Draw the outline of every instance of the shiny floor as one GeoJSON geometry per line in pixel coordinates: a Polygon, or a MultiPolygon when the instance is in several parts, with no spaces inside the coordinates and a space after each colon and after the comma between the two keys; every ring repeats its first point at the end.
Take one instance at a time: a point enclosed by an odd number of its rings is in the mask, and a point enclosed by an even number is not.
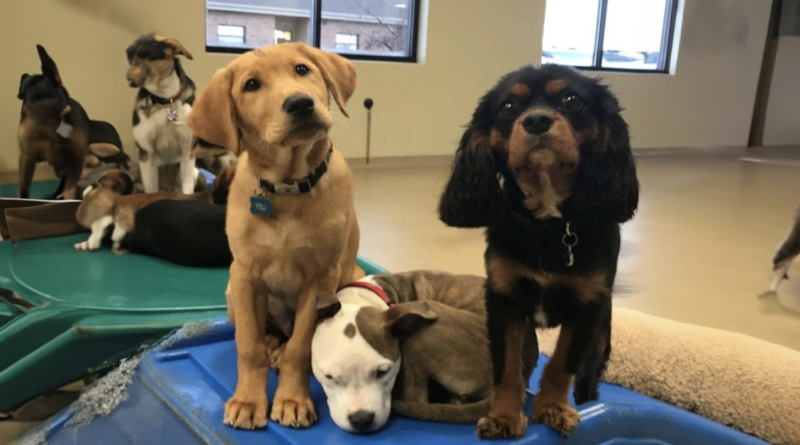
{"type": "MultiPolygon", "coordinates": [[[[642,186],[640,209],[635,219],[625,225],[615,304],[674,320],[738,332],[800,350],[800,314],[787,310],[786,305],[800,305],[800,259],[788,273],[795,279],[784,282],[778,294],[767,292],[771,277],[771,257],[789,228],[800,202],[800,154],[799,148],[768,157],[759,157],[762,153],[748,153],[749,161],[741,160],[741,154],[679,154],[638,156],[639,175],[642,186]]],[[[485,248],[482,231],[447,228],[438,219],[436,211],[438,198],[450,171],[447,165],[432,166],[356,168],[356,204],[362,233],[361,254],[391,271],[434,269],[484,275],[483,252],[485,248]]]]}

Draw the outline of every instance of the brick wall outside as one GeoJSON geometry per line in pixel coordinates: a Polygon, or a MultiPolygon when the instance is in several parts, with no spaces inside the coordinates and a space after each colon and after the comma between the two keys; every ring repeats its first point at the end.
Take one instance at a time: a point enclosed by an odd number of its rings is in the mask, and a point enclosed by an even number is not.
{"type": "Polygon", "coordinates": [[[331,50],[335,48],[336,38],[336,34],[346,34],[358,36],[358,49],[370,51],[403,51],[407,50],[405,43],[405,33],[406,27],[402,26],[386,25],[328,20],[323,20],[321,31],[321,45],[323,49],[331,50]],[[395,34],[401,36],[396,38],[395,34]]]}
{"type": "MultiPolygon", "coordinates": [[[[219,11],[209,11],[207,19],[207,42],[212,46],[218,41],[217,30],[217,25],[245,26],[245,44],[249,46],[260,46],[274,43],[274,30],[292,31],[293,41],[308,42],[309,28],[309,19],[294,17],[277,17],[269,15],[219,11]]],[[[358,36],[358,49],[370,51],[403,51],[407,50],[405,43],[407,27],[366,23],[349,22],[334,20],[323,20],[321,32],[321,44],[324,49],[334,50],[336,41],[336,34],[346,34],[358,36]]]]}
{"type": "Polygon", "coordinates": [[[266,15],[219,11],[209,11],[207,18],[207,43],[213,45],[218,42],[217,27],[219,25],[245,26],[245,44],[249,46],[260,46],[274,43],[275,17],[266,15]]]}

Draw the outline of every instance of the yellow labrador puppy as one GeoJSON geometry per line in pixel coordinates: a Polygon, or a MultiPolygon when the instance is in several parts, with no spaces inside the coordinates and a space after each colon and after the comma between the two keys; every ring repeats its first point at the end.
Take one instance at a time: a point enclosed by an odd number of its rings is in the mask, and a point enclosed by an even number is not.
{"type": "Polygon", "coordinates": [[[353,176],[341,153],[333,147],[328,133],[333,121],[329,108],[331,96],[346,117],[345,105],[355,89],[355,67],[349,60],[304,44],[292,43],[265,47],[246,53],[215,74],[194,105],[187,123],[199,138],[232,150],[240,159],[229,194],[226,228],[234,260],[226,293],[229,317],[235,325],[235,341],[238,353],[238,379],[235,392],[225,405],[224,423],[240,429],[265,428],[268,409],[266,392],[270,356],[281,350],[281,374],[270,417],[285,426],[308,427],[318,419],[309,392],[310,358],[318,298],[333,298],[339,286],[349,283],[354,273],[360,233],[353,204],[353,176]],[[277,328],[290,339],[284,346],[266,333],[277,328]]]}

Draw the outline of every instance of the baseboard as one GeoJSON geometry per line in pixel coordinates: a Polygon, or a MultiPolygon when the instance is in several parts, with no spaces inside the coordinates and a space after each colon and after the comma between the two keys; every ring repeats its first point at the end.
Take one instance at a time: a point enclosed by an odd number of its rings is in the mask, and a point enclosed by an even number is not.
{"type": "Polygon", "coordinates": [[[346,159],[353,170],[368,168],[403,168],[426,167],[435,167],[448,166],[452,165],[453,159],[453,155],[436,155],[432,156],[411,156],[383,157],[371,158],[368,163],[365,157],[350,158],[346,159]]]}
{"type": "MultiPolygon", "coordinates": [[[[45,181],[58,179],[53,169],[43,164],[41,167],[36,169],[33,177],[33,181],[45,181]]],[[[8,171],[0,172],[0,185],[18,184],[19,178],[19,172],[15,170],[16,171],[8,171]]]]}
{"type": "Polygon", "coordinates": [[[724,146],[722,147],[670,147],[648,148],[633,148],[632,151],[637,156],[647,156],[656,155],[660,156],[667,155],[744,155],[747,151],[747,147],[735,146],[737,147],[724,146]]]}
{"type": "MultiPolygon", "coordinates": [[[[437,155],[433,156],[412,156],[380,157],[372,158],[368,165],[365,157],[347,158],[348,163],[354,170],[368,168],[398,168],[451,166],[454,159],[453,155],[437,155]]],[[[666,148],[634,148],[633,151],[636,156],[693,155],[743,155],[748,152],[746,147],[716,147],[704,148],[682,147],[668,147],[666,148]]]]}

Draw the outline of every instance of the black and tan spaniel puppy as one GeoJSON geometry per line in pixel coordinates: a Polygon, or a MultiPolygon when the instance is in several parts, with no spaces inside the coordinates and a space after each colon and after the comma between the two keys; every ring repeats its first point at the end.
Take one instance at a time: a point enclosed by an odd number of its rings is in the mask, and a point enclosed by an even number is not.
{"type": "Polygon", "coordinates": [[[545,370],[534,403],[533,420],[549,425],[565,436],[574,430],[581,418],[568,401],[569,390],[574,381],[577,405],[597,398],[597,386],[610,353],[611,299],[620,247],[620,224],[632,218],[637,208],[639,189],[627,125],[621,116],[619,102],[606,86],[567,67],[548,65],[524,68],[507,75],[482,98],[461,141],[451,177],[440,203],[440,218],[453,227],[486,227],[487,310],[494,383],[490,412],[477,425],[480,438],[511,438],[523,435],[528,423],[523,407],[527,383],[523,377],[522,351],[538,350],[534,328],[562,326],[558,345],[545,370]]]}

